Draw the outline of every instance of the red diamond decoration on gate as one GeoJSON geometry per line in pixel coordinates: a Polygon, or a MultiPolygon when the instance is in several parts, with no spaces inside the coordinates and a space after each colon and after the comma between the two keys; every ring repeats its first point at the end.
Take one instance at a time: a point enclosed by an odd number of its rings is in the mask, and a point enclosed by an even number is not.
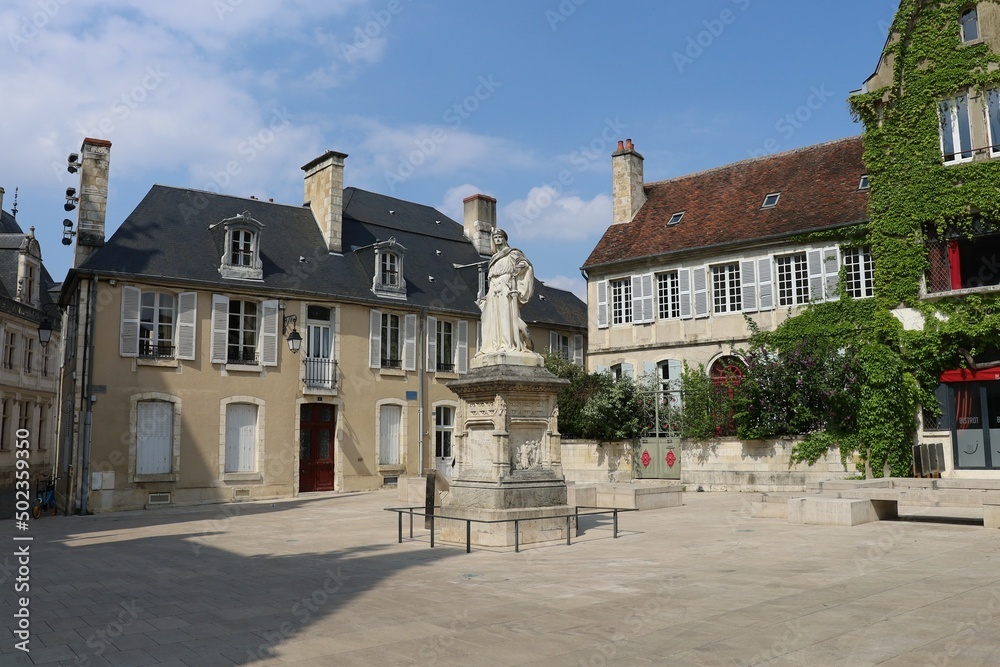
{"type": "Polygon", "coordinates": [[[666,455],[665,460],[668,465],[668,467],[672,468],[676,461],[676,457],[672,449],[666,455]]]}
{"type": "Polygon", "coordinates": [[[648,451],[649,450],[645,450],[641,456],[641,461],[644,467],[648,467],[650,465],[652,458],[648,451]]]}

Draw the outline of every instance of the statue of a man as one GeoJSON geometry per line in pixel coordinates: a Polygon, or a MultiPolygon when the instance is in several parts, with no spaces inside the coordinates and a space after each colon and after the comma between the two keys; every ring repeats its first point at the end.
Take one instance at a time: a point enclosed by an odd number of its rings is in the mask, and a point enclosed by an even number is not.
{"type": "Polygon", "coordinates": [[[497,228],[492,231],[491,240],[493,255],[488,266],[486,292],[478,302],[482,311],[481,326],[482,345],[478,354],[485,355],[512,352],[525,352],[530,350],[527,328],[520,316],[520,306],[528,302],[533,293],[534,285],[533,267],[520,250],[509,247],[507,233],[497,228]]]}

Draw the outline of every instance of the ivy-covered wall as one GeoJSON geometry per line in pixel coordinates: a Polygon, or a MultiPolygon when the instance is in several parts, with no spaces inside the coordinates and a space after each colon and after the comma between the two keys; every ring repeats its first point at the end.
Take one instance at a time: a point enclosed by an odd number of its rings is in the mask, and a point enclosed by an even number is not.
{"type": "MultiPolygon", "coordinates": [[[[919,406],[937,406],[933,394],[941,371],[964,366],[959,347],[975,354],[1000,349],[1000,291],[997,287],[928,299],[921,291],[929,267],[928,235],[971,236],[986,224],[1000,231],[1000,158],[990,158],[987,142],[974,144],[979,150],[971,162],[945,165],[941,149],[939,107],[941,100],[967,93],[980,110],[987,90],[1000,87],[1000,54],[993,50],[1000,42],[1000,0],[971,3],[967,0],[901,0],[878,71],[868,82],[878,86],[848,99],[854,115],[864,124],[864,158],[870,182],[869,223],[850,242],[870,244],[875,264],[875,299],[865,303],[842,298],[839,302],[812,306],[774,331],[761,333],[756,342],[784,352],[795,346],[797,341],[822,338],[835,349],[850,351],[860,367],[857,425],[840,433],[841,443],[865,456],[874,475],[881,476],[884,466],[895,475],[909,475],[919,406]],[[974,5],[978,8],[983,38],[963,45],[960,28],[961,13],[974,5]],[[906,330],[892,312],[901,308],[915,309],[925,320],[921,330],[906,330]]],[[[972,122],[981,126],[977,137],[985,139],[986,120],[982,111],[972,111],[972,122]]],[[[828,433],[813,439],[816,444],[831,442],[828,433]]]]}

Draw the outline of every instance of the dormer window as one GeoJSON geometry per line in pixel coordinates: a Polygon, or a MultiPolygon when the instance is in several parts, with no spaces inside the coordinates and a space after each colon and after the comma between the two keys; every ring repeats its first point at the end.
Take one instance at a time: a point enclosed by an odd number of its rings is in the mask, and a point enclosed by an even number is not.
{"type": "Polygon", "coordinates": [[[377,242],[374,246],[375,255],[373,285],[373,292],[378,296],[397,299],[406,299],[406,285],[403,275],[403,260],[406,248],[396,242],[393,236],[387,241],[377,242]]]}
{"type": "Polygon", "coordinates": [[[17,288],[16,299],[22,303],[32,306],[36,306],[40,303],[39,298],[39,281],[41,262],[40,246],[34,235],[34,228],[32,227],[29,233],[24,239],[19,248],[17,288]]]}
{"type": "Polygon", "coordinates": [[[961,15],[960,20],[962,43],[970,43],[979,40],[978,12],[976,7],[972,6],[964,11],[961,15]]]}
{"type": "Polygon", "coordinates": [[[774,208],[778,202],[781,193],[780,192],[776,193],[771,193],[766,195],[763,203],[761,208],[774,208]]]}
{"type": "Polygon", "coordinates": [[[211,226],[212,230],[221,225],[225,236],[224,242],[225,253],[222,257],[220,273],[225,278],[262,280],[263,274],[260,256],[260,241],[263,224],[252,218],[248,211],[240,215],[226,219],[211,226]]]}

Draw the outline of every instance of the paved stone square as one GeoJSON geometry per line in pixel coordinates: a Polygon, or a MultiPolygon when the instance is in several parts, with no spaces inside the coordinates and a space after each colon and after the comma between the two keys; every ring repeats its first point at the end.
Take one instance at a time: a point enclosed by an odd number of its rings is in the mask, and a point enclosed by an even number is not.
{"type": "MultiPolygon", "coordinates": [[[[85,517],[44,517],[19,536],[30,535],[30,656],[16,650],[11,632],[5,633],[0,664],[19,665],[247,665],[344,666],[435,665],[488,667],[507,665],[595,666],[604,665],[971,666],[1000,665],[1000,531],[986,529],[970,510],[933,510],[956,519],[931,521],[929,513],[855,527],[793,526],[779,519],[750,519],[745,495],[686,493],[681,507],[622,515],[620,539],[612,539],[610,519],[588,518],[573,545],[532,546],[517,554],[510,549],[431,548],[419,524],[415,540],[396,544],[396,517],[382,508],[399,504],[392,491],[354,495],[312,494],[289,501],[131,512],[85,517]]],[[[14,523],[7,519],[0,567],[2,612],[9,628],[17,607],[14,523]]]]}

